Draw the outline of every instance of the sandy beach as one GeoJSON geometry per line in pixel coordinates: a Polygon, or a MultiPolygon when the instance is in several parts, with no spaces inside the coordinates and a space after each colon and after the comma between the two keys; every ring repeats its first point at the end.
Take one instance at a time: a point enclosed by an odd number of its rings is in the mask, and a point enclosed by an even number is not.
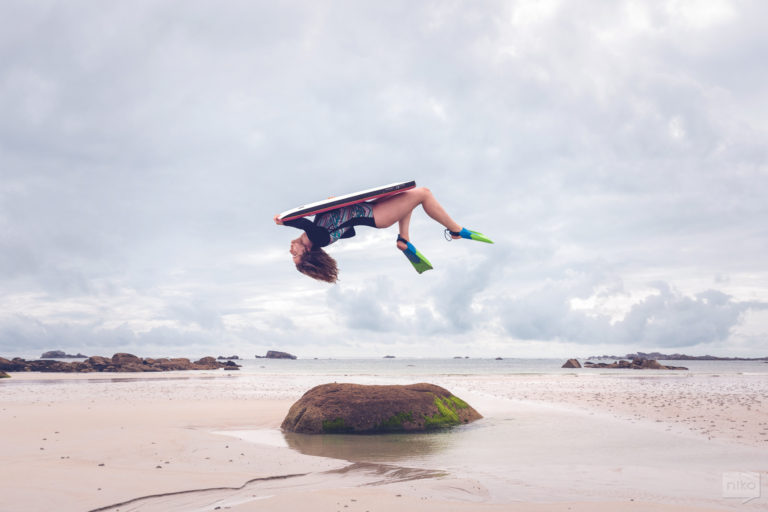
{"type": "Polygon", "coordinates": [[[312,385],[335,380],[365,383],[402,381],[383,377],[269,376],[215,372],[173,372],[166,374],[77,375],[18,373],[0,383],[0,436],[4,463],[0,467],[0,512],[49,510],[68,511],[116,511],[297,510],[311,503],[314,510],[375,512],[393,509],[424,511],[504,510],[517,511],[656,510],[666,511],[765,510],[768,463],[768,384],[763,375],[627,376],[602,375],[476,376],[439,375],[430,380],[467,399],[486,417],[474,425],[448,433],[405,437],[283,436],[278,427],[291,404],[312,385]],[[743,473],[760,475],[763,487],[759,497],[749,500],[724,496],[724,478],[743,473]]]}

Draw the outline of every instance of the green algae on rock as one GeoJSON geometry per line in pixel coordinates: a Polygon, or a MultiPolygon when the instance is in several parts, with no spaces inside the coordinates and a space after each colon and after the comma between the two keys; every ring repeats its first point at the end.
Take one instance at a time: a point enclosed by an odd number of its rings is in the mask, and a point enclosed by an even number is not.
{"type": "Polygon", "coordinates": [[[343,418],[335,418],[332,420],[323,420],[322,425],[322,429],[323,433],[348,433],[353,429],[346,425],[343,418]]]}

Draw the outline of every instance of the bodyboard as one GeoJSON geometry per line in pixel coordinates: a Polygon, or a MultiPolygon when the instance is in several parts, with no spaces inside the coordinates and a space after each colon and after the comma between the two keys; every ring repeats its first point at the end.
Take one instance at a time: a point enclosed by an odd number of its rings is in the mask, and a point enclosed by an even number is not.
{"type": "Polygon", "coordinates": [[[372,200],[400,193],[415,187],[416,184],[414,180],[410,181],[394,183],[327,199],[304,205],[285,211],[278,215],[278,218],[283,221],[309,216],[345,206],[372,200]]]}

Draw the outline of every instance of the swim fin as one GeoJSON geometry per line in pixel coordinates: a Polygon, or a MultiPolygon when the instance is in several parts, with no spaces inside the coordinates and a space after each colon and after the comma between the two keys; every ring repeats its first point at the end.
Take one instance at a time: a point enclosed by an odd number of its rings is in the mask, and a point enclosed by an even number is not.
{"type": "Polygon", "coordinates": [[[414,267],[416,271],[420,274],[433,268],[429,261],[407,240],[398,235],[397,241],[402,242],[406,244],[406,249],[402,250],[402,251],[414,267]]]}
{"type": "Polygon", "coordinates": [[[446,229],[446,239],[452,240],[452,236],[458,236],[462,238],[474,240],[493,244],[494,242],[487,237],[481,233],[467,229],[462,227],[461,231],[455,232],[446,229]]]}

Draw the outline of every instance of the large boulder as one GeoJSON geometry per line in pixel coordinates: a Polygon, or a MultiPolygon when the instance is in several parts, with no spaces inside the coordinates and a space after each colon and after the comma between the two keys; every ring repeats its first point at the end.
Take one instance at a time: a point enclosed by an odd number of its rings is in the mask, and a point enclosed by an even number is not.
{"type": "Polygon", "coordinates": [[[223,365],[224,370],[238,370],[240,369],[240,365],[238,365],[234,362],[235,361],[229,360],[223,365]]]}
{"type": "Polygon", "coordinates": [[[7,359],[0,357],[0,371],[23,371],[23,366],[16,361],[11,361],[7,359]]]}
{"type": "Polygon", "coordinates": [[[126,353],[115,353],[111,359],[111,365],[106,367],[103,371],[108,372],[142,372],[147,371],[150,367],[144,363],[143,359],[132,354],[126,353]]]}
{"type": "Polygon", "coordinates": [[[117,353],[112,356],[111,361],[115,366],[132,365],[139,365],[143,364],[143,360],[135,355],[126,353],[117,353]]]}
{"type": "Polygon", "coordinates": [[[193,365],[188,358],[171,358],[169,359],[163,358],[156,360],[154,366],[158,367],[163,371],[184,371],[193,369],[193,365]]]}
{"type": "Polygon", "coordinates": [[[464,424],[482,418],[476,410],[444,388],[432,384],[424,383],[409,385],[367,385],[334,383],[317,386],[304,394],[290,409],[281,426],[284,431],[309,434],[332,433],[372,433],[406,431],[422,431],[464,424]]]}
{"type": "Polygon", "coordinates": [[[216,359],[210,356],[206,356],[194,362],[196,369],[217,369],[223,367],[223,363],[219,363],[216,359]]]}
{"type": "Polygon", "coordinates": [[[96,371],[104,371],[107,367],[112,366],[112,359],[100,356],[91,356],[84,362],[89,366],[96,371]]]}
{"type": "Polygon", "coordinates": [[[54,360],[47,359],[45,360],[39,360],[27,361],[24,371],[47,372],[62,372],[71,373],[76,371],[74,366],[70,363],[54,360]]]}
{"type": "Polygon", "coordinates": [[[563,364],[561,368],[570,368],[568,369],[580,368],[582,367],[580,363],[577,359],[569,359],[563,364]]]}

